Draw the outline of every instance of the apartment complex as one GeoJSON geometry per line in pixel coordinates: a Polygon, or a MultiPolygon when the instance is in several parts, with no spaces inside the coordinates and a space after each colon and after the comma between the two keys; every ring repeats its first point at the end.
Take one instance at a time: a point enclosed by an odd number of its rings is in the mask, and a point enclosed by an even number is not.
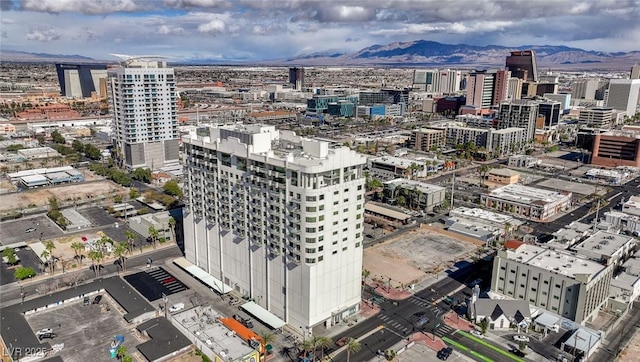
{"type": "Polygon", "coordinates": [[[538,114],[539,106],[537,102],[525,100],[515,100],[500,103],[498,128],[501,129],[513,127],[524,128],[526,131],[526,141],[534,140],[536,121],[538,114]]]}
{"type": "Polygon", "coordinates": [[[413,130],[409,142],[412,149],[424,151],[429,151],[445,146],[446,138],[446,131],[442,129],[420,128],[422,129],[413,130]]]}
{"type": "Polygon", "coordinates": [[[134,169],[140,167],[148,167],[154,170],[158,169],[168,164],[176,164],[179,159],[179,145],[177,123],[177,100],[174,75],[174,68],[167,68],[166,62],[139,60],[127,60],[121,67],[112,68],[108,69],[109,89],[109,99],[113,117],[113,136],[118,158],[127,169],[134,169]]]}
{"type": "Polygon", "coordinates": [[[476,71],[469,74],[469,80],[467,88],[467,92],[466,105],[478,107],[485,109],[491,108],[507,98],[508,92],[508,81],[510,76],[508,71],[504,70],[498,70],[488,71],[485,70],[481,71],[476,71]]]}
{"type": "Polygon", "coordinates": [[[187,260],[204,270],[226,286],[252,299],[264,310],[305,333],[313,326],[323,323],[329,326],[357,312],[359,308],[361,287],[363,224],[365,181],[363,170],[365,158],[344,146],[330,146],[329,142],[302,138],[289,131],[277,131],[275,126],[253,125],[234,125],[212,128],[207,138],[194,135],[184,138],[185,165],[185,187],[188,204],[184,221],[185,253],[187,260]]]}
{"type": "Polygon", "coordinates": [[[485,194],[481,195],[481,202],[485,207],[518,215],[525,218],[536,221],[545,221],[562,211],[568,208],[571,204],[572,193],[568,192],[559,192],[546,190],[515,184],[511,184],[493,190],[485,194]]]}
{"type": "Polygon", "coordinates": [[[528,140],[527,135],[527,131],[525,128],[511,127],[509,128],[495,130],[491,129],[488,138],[488,144],[484,147],[488,150],[501,157],[505,155],[522,152],[523,149],[528,140]]]}
{"type": "Polygon", "coordinates": [[[606,305],[609,295],[609,288],[614,269],[612,265],[607,266],[581,257],[572,252],[552,250],[529,244],[518,244],[516,248],[498,251],[494,261],[491,284],[491,290],[512,298],[522,299],[534,305],[544,308],[564,317],[580,323],[591,321],[597,317],[599,309],[606,305]]]}
{"type": "Polygon", "coordinates": [[[593,128],[608,128],[612,126],[613,114],[613,108],[601,107],[594,107],[592,108],[585,108],[580,110],[578,122],[581,126],[593,128]]]}

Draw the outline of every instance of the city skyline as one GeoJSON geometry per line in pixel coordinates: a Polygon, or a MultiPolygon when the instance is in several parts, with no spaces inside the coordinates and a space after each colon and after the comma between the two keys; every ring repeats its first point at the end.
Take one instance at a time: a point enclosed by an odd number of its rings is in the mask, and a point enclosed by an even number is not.
{"type": "Polygon", "coordinates": [[[311,0],[245,1],[211,0],[169,0],[161,1],[111,0],[95,1],[73,0],[0,0],[3,14],[0,33],[4,49],[59,54],[80,54],[98,59],[111,59],[110,53],[165,55],[178,61],[194,59],[225,60],[256,60],[279,59],[320,53],[351,52],[373,45],[424,39],[453,44],[520,46],[524,44],[561,45],[599,51],[633,51],[640,36],[640,26],[635,21],[640,15],[640,7],[636,1],[537,1],[533,2],[477,1],[461,1],[446,7],[435,1],[400,0],[394,1],[365,1],[355,0],[336,3],[311,0]]]}

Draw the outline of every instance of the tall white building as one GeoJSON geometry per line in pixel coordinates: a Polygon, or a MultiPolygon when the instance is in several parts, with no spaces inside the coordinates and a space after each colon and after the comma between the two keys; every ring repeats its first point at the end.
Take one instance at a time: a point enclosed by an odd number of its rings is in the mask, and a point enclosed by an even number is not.
{"type": "Polygon", "coordinates": [[[254,125],[235,125],[211,128],[209,137],[193,136],[183,138],[186,165],[185,186],[188,204],[184,225],[186,259],[241,294],[250,298],[272,314],[305,333],[317,324],[331,325],[358,311],[361,297],[361,285],[365,179],[362,169],[367,159],[347,147],[331,146],[328,142],[302,138],[289,131],[277,131],[274,126],[254,125]]]}
{"type": "Polygon", "coordinates": [[[609,88],[605,94],[605,98],[604,102],[606,107],[610,107],[622,111],[626,112],[627,115],[632,116],[636,113],[638,103],[640,99],[640,79],[610,79],[609,88]]]}
{"type": "Polygon", "coordinates": [[[424,70],[418,69],[414,71],[413,89],[426,91],[432,93],[454,93],[459,91],[462,80],[462,72],[458,70],[444,69],[445,70],[431,69],[424,70]]]}
{"type": "Polygon", "coordinates": [[[158,169],[168,164],[177,163],[179,159],[178,149],[179,145],[177,123],[176,87],[173,68],[167,68],[166,62],[130,59],[124,62],[123,66],[109,69],[108,74],[109,99],[114,120],[113,125],[114,144],[117,149],[117,154],[126,168],[133,169],[140,167],[147,167],[153,169],[158,169]]]}

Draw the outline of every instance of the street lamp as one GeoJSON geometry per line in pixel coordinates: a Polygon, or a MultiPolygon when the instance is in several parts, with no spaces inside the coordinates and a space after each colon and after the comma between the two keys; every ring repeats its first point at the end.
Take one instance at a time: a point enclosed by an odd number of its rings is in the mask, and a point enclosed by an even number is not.
{"type": "Polygon", "coordinates": [[[168,298],[166,294],[164,293],[162,293],[162,297],[164,305],[164,310],[165,318],[167,318],[167,306],[168,298]]]}

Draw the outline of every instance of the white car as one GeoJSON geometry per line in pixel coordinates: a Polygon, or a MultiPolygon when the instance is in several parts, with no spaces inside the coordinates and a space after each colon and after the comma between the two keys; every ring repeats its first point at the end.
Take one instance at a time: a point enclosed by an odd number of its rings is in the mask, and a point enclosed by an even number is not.
{"type": "Polygon", "coordinates": [[[38,331],[37,331],[36,335],[37,335],[40,336],[38,335],[50,334],[52,333],[52,329],[50,328],[44,328],[46,329],[42,329],[38,331]]]}
{"type": "Polygon", "coordinates": [[[519,342],[529,342],[529,337],[522,335],[515,335],[514,337],[513,335],[513,340],[519,342]]]}
{"type": "Polygon", "coordinates": [[[173,313],[181,310],[185,308],[185,304],[183,303],[178,303],[173,305],[169,308],[169,312],[173,313]]]}
{"type": "Polygon", "coordinates": [[[476,329],[472,330],[471,329],[470,334],[471,334],[476,337],[480,338],[484,338],[484,336],[481,331],[480,331],[476,329]]]}

